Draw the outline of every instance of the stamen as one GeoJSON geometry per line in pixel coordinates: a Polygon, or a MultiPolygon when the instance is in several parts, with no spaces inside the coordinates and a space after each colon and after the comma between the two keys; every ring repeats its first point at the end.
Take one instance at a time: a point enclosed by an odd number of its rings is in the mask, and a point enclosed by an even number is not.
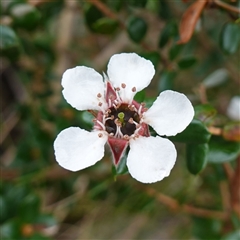
{"type": "Polygon", "coordinates": [[[102,96],[99,92],[97,95],[98,98],[101,98],[102,96]]]}
{"type": "Polygon", "coordinates": [[[138,124],[137,122],[132,119],[134,118],[129,118],[128,122],[132,124],[135,124],[135,126],[139,126],[139,122],[138,124]]]}
{"type": "Polygon", "coordinates": [[[129,140],[131,138],[129,136],[125,134],[123,137],[125,140],[129,140]]]}
{"type": "Polygon", "coordinates": [[[117,126],[121,127],[122,125],[122,124],[117,117],[114,121],[114,122],[116,125],[117,126]]]}
{"type": "Polygon", "coordinates": [[[96,124],[97,123],[101,126],[104,131],[105,129],[105,128],[104,124],[100,121],[96,119],[93,119],[93,122],[96,124]]]}
{"type": "Polygon", "coordinates": [[[132,92],[136,92],[136,87],[133,87],[132,90],[132,92]]]}
{"type": "Polygon", "coordinates": [[[104,134],[100,133],[98,135],[99,138],[103,137],[103,135],[104,134]]]}
{"type": "Polygon", "coordinates": [[[99,106],[101,107],[103,105],[102,102],[99,102],[98,105],[99,106]]]}
{"type": "Polygon", "coordinates": [[[139,125],[136,127],[135,133],[134,131],[134,136],[139,136],[138,132],[139,132],[142,127],[143,126],[139,125]]]}
{"type": "Polygon", "coordinates": [[[120,88],[118,87],[117,86],[116,91],[120,91],[120,88]]]}
{"type": "Polygon", "coordinates": [[[121,86],[123,89],[126,88],[126,84],[124,83],[122,83],[121,86]]]}
{"type": "Polygon", "coordinates": [[[123,138],[123,132],[122,134],[120,127],[122,127],[116,124],[117,129],[116,130],[115,137],[123,138]]]}
{"type": "Polygon", "coordinates": [[[143,107],[143,104],[140,104],[140,106],[138,110],[138,114],[140,115],[143,107]]]}
{"type": "Polygon", "coordinates": [[[114,115],[110,115],[112,116],[106,118],[105,121],[112,120],[114,120],[114,115]]]}
{"type": "Polygon", "coordinates": [[[133,105],[128,105],[128,108],[132,111],[138,112],[137,111],[137,110],[135,106],[133,105]]]}

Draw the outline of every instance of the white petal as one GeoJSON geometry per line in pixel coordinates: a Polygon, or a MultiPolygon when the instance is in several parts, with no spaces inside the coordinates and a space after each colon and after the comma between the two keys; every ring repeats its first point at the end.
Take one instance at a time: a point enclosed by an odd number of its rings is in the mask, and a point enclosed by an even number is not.
{"type": "Polygon", "coordinates": [[[240,121],[240,96],[236,96],[232,98],[227,109],[227,113],[228,117],[232,119],[233,120],[240,121]]]}
{"type": "Polygon", "coordinates": [[[155,73],[154,67],[151,61],[145,59],[141,57],[134,53],[123,53],[117,54],[112,56],[108,64],[108,68],[107,72],[110,80],[115,88],[120,88],[120,94],[123,100],[127,102],[131,101],[136,92],[138,92],[148,86],[155,73]],[[126,84],[126,88],[122,90],[121,85],[126,84]],[[136,91],[134,94],[132,90],[135,86],[136,91]]]}
{"type": "Polygon", "coordinates": [[[143,117],[143,121],[148,124],[151,125],[158,134],[161,135],[173,136],[183,131],[189,124],[192,120],[194,115],[194,111],[193,107],[191,103],[185,95],[180,93],[168,90],[161,93],[147,112],[144,113],[143,117]]]}
{"type": "Polygon", "coordinates": [[[168,176],[175,163],[177,156],[175,147],[172,142],[167,139],[162,138],[158,136],[156,137],[140,137],[134,140],[130,140],[130,151],[127,160],[127,164],[129,172],[133,178],[143,183],[151,183],[159,181],[168,176]]]}
{"type": "Polygon", "coordinates": [[[105,107],[104,92],[104,84],[102,76],[94,70],[94,69],[82,66],[79,66],[74,68],[66,70],[63,75],[62,80],[63,91],[63,95],[67,102],[75,108],[79,110],[99,110],[103,109],[99,106],[99,102],[102,102],[102,107],[105,107]],[[100,98],[96,97],[99,93],[102,97],[100,98]]]}
{"type": "Polygon", "coordinates": [[[104,146],[107,140],[107,135],[104,131],[89,132],[85,130],[81,129],[77,127],[70,127],[60,132],[56,139],[54,143],[55,156],[58,163],[64,168],[73,171],[77,171],[88,167],[93,165],[100,160],[101,160],[104,155],[104,146]],[[101,137],[98,135],[101,134],[101,137]]]}

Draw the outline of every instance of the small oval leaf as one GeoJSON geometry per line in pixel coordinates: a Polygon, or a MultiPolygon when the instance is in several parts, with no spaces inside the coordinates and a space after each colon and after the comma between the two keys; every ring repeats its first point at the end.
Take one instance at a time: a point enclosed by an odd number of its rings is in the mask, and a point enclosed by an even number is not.
{"type": "Polygon", "coordinates": [[[238,49],[240,42],[240,28],[238,24],[232,23],[229,23],[225,24],[221,32],[220,41],[220,45],[222,49],[225,53],[231,54],[235,53],[238,49]]]}
{"type": "Polygon", "coordinates": [[[144,19],[143,19],[139,17],[131,17],[128,21],[127,27],[127,31],[129,36],[134,42],[139,43],[144,37],[147,31],[147,24],[144,19]]]}
{"type": "Polygon", "coordinates": [[[223,131],[223,138],[226,140],[231,141],[240,142],[240,122],[232,122],[234,123],[230,123],[224,126],[223,131]]]}
{"type": "Polygon", "coordinates": [[[227,70],[225,69],[219,69],[215,71],[209,75],[204,79],[202,83],[203,83],[203,84],[206,88],[210,88],[218,86],[222,84],[227,81],[227,80],[229,76],[229,74],[227,70]]]}
{"type": "Polygon", "coordinates": [[[210,120],[216,115],[217,111],[214,107],[209,104],[201,104],[194,107],[195,114],[195,118],[196,118],[203,122],[208,122],[210,120]]]}
{"type": "Polygon", "coordinates": [[[0,48],[1,51],[6,51],[12,48],[18,48],[19,46],[19,40],[17,36],[14,31],[10,28],[6,26],[2,25],[0,25],[0,31],[1,35],[0,48]]]}
{"type": "Polygon", "coordinates": [[[13,22],[14,26],[24,28],[30,30],[34,28],[39,22],[41,18],[41,14],[38,10],[38,9],[33,6],[29,4],[26,4],[22,3],[24,4],[20,4],[14,5],[11,9],[11,15],[13,18],[13,22]]]}
{"type": "Polygon", "coordinates": [[[208,144],[187,144],[186,149],[186,153],[187,167],[190,173],[191,173],[195,175],[199,173],[200,171],[204,169],[207,163],[207,154],[209,149],[208,144]]]}
{"type": "Polygon", "coordinates": [[[197,61],[198,60],[194,57],[186,57],[182,59],[178,62],[178,65],[181,70],[182,69],[186,69],[192,67],[197,61]]]}
{"type": "Polygon", "coordinates": [[[93,23],[92,27],[95,32],[103,34],[112,34],[115,30],[116,32],[116,30],[118,26],[118,21],[107,18],[101,18],[99,19],[95,22],[93,23]]]}
{"type": "Polygon", "coordinates": [[[211,136],[211,135],[204,124],[200,121],[196,119],[193,119],[193,120],[184,131],[180,133],[175,136],[171,137],[169,137],[170,140],[179,142],[192,143],[198,144],[207,143],[209,140],[211,136]]]}
{"type": "Polygon", "coordinates": [[[175,73],[177,72],[169,71],[163,71],[160,76],[158,87],[158,90],[161,92],[165,90],[171,90],[173,89],[174,81],[175,78],[177,74],[175,73]]]}
{"type": "Polygon", "coordinates": [[[235,160],[240,153],[240,143],[238,142],[232,142],[224,140],[222,137],[213,136],[209,142],[209,149],[208,158],[208,162],[213,163],[222,163],[230,161],[235,160]]]}

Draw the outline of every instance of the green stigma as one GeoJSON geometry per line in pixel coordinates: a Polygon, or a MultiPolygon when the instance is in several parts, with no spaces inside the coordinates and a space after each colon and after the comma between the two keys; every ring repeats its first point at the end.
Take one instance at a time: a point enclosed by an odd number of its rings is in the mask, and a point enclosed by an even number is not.
{"type": "Polygon", "coordinates": [[[123,112],[119,112],[121,113],[118,113],[118,117],[120,122],[123,124],[124,122],[124,118],[125,114],[123,112]]]}

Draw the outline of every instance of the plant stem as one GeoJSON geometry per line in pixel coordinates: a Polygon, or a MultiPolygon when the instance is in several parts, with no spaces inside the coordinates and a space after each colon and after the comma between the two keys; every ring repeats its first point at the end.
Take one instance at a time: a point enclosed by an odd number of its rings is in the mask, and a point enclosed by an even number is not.
{"type": "Polygon", "coordinates": [[[157,190],[147,187],[149,188],[145,188],[145,192],[150,196],[154,197],[158,201],[167,206],[172,210],[175,211],[180,211],[197,216],[216,219],[222,220],[226,220],[228,217],[228,213],[226,212],[220,211],[216,211],[199,208],[186,204],[181,204],[176,200],[157,191],[157,190]]]}
{"type": "Polygon", "coordinates": [[[230,11],[238,13],[240,13],[240,9],[236,7],[230,5],[219,0],[214,0],[214,3],[218,6],[227,10],[230,11]]]}

